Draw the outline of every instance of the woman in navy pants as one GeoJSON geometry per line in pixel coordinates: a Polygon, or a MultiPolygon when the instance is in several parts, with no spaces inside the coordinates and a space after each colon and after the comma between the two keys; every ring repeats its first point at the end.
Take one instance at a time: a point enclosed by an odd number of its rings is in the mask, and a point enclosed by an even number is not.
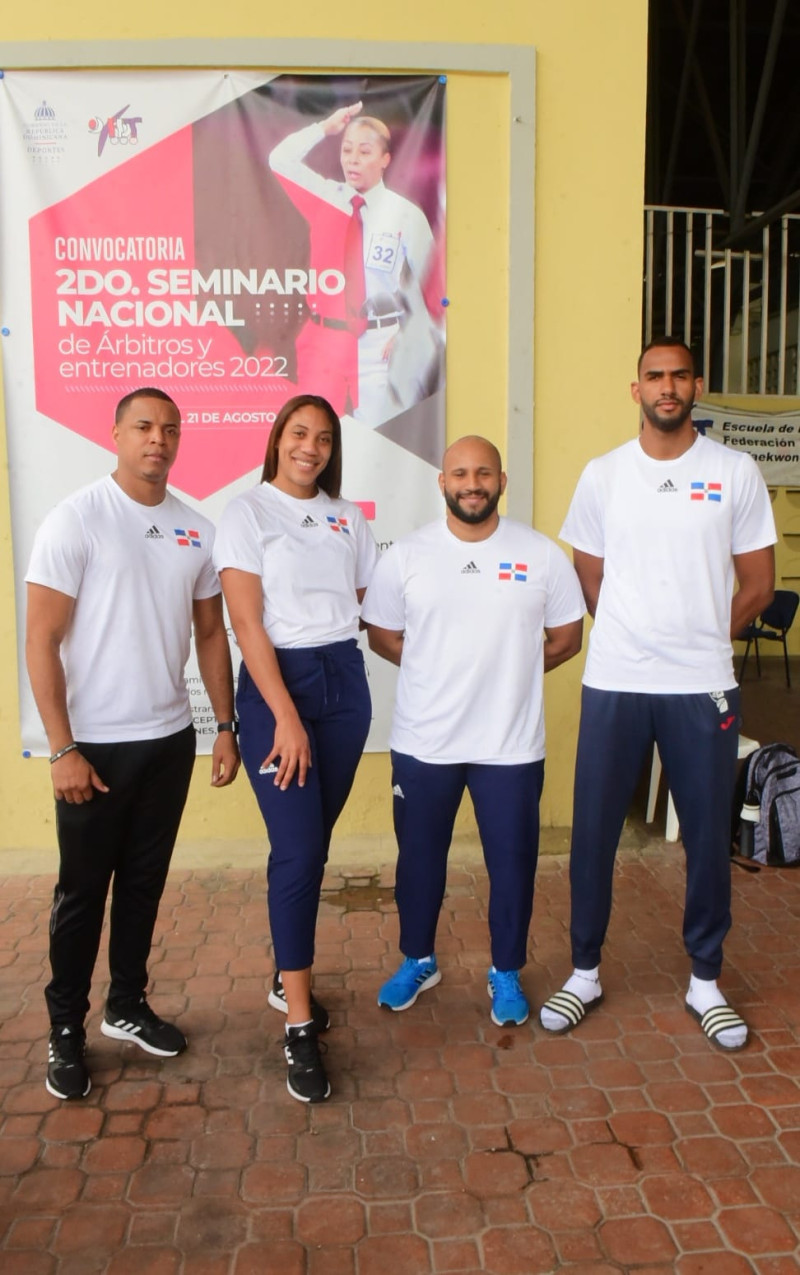
{"type": "Polygon", "coordinates": [[[377,549],[359,507],[341,499],[341,430],[338,418],[325,399],[305,394],[289,400],[278,415],[269,438],[261,485],[235,499],[223,513],[213,554],[242,658],[237,694],[241,754],[269,834],[268,909],[277,969],[268,1001],[287,1013],[286,1042],[289,1092],[300,1101],[321,1101],[330,1094],[317,1036],[329,1026],[328,1012],[311,995],[311,972],[320,889],[333,826],[347,799],[370,726],[371,708],[362,654],[357,644],[360,602],[377,559],[377,549]]]}

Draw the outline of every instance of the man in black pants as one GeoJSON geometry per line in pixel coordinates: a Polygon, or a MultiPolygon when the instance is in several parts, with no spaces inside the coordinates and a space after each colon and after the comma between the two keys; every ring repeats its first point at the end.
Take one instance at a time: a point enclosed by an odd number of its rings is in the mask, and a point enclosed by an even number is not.
{"type": "Polygon", "coordinates": [[[214,526],[167,491],[167,477],[180,441],[180,412],[161,390],[148,388],[129,393],[118,405],[113,433],[119,459],[114,473],[63,501],[48,515],[37,534],[29,568],[26,655],[31,685],[49,742],[60,858],[50,929],[51,980],[45,991],[51,1026],[47,1090],[60,1099],[84,1097],[92,1087],[85,1056],[85,1019],[109,886],[113,878],[109,947],[110,989],[101,1031],[110,1038],[130,1040],[156,1056],[176,1056],[187,1047],[181,1030],[157,1017],[146,1001],[147,964],[157,913],[191,777],[196,746],[184,673],[193,625],[199,665],[218,722],[211,781],[217,788],[231,783],[240,765],[234,730],[232,672],[219,586],[211,561],[214,526]]]}

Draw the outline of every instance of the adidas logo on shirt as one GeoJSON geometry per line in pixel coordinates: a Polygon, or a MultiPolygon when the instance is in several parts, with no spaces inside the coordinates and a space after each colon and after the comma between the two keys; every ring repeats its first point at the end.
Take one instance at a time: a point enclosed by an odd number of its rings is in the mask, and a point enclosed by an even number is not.
{"type": "Polygon", "coordinates": [[[307,515],[301,523],[300,526],[302,528],[307,528],[316,527],[319,525],[311,515],[307,515]]]}
{"type": "Polygon", "coordinates": [[[473,561],[471,561],[462,569],[461,574],[480,574],[480,570],[473,561]]]}
{"type": "Polygon", "coordinates": [[[393,795],[400,798],[404,798],[404,793],[400,785],[401,784],[395,784],[392,789],[393,795]]]}
{"type": "Polygon", "coordinates": [[[657,493],[677,493],[678,489],[669,478],[664,483],[657,488],[657,493]]]}
{"type": "Polygon", "coordinates": [[[158,539],[163,539],[165,538],[154,523],[145,534],[145,538],[153,540],[158,539]]]}

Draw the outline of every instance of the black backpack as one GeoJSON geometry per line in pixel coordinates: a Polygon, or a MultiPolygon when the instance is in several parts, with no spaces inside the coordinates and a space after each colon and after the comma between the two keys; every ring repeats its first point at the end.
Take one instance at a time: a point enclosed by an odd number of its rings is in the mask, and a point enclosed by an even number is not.
{"type": "Polygon", "coordinates": [[[734,835],[738,842],[739,854],[758,863],[774,866],[800,866],[800,761],[794,748],[784,743],[773,743],[757,749],[747,760],[737,782],[734,817],[734,835]]]}

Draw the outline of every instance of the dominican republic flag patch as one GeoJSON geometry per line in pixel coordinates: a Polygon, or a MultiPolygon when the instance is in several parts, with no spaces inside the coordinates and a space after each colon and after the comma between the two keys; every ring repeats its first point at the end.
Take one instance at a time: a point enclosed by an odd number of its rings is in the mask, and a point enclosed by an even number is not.
{"type": "Polygon", "coordinates": [[[500,562],[498,570],[498,579],[502,581],[508,581],[513,580],[523,582],[527,582],[527,563],[500,562]]]}
{"type": "Polygon", "coordinates": [[[333,531],[343,533],[349,536],[350,530],[347,518],[337,518],[332,515],[326,515],[327,522],[333,531]]]}
{"type": "Polygon", "coordinates": [[[690,483],[690,499],[693,501],[701,501],[706,500],[721,503],[722,499],[722,484],[717,482],[710,482],[706,483],[699,481],[690,483]]]}
{"type": "Polygon", "coordinates": [[[182,547],[193,547],[202,548],[199,532],[195,530],[187,529],[179,529],[175,528],[174,533],[177,544],[182,547]]]}

